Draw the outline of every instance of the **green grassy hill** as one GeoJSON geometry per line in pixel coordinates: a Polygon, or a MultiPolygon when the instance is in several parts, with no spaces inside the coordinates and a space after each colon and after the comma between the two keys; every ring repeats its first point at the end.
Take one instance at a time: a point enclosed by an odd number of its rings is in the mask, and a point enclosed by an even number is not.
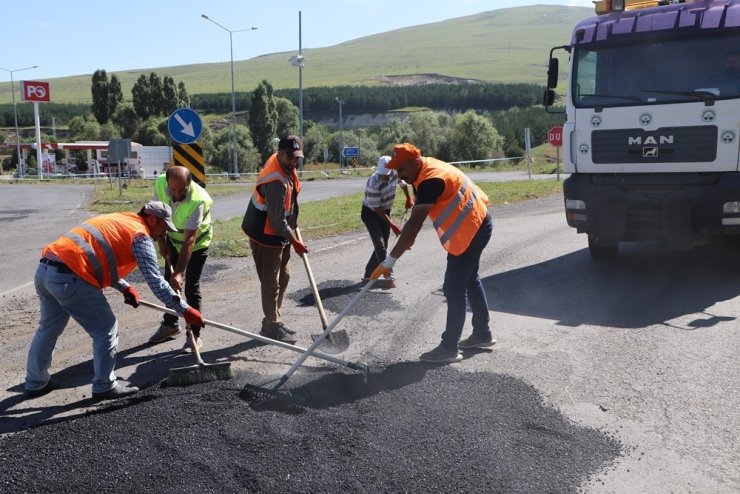
{"type": "MultiPolygon", "coordinates": [[[[393,77],[417,74],[433,74],[493,82],[527,82],[544,83],[546,75],[546,61],[551,47],[568,43],[574,24],[593,14],[592,8],[553,6],[532,6],[496,10],[436,23],[415,26],[357,39],[329,47],[303,50],[306,63],[303,73],[303,88],[342,85],[371,85],[401,83],[404,79],[393,77]]],[[[171,75],[176,82],[183,81],[191,94],[206,93],[231,93],[231,83],[229,62],[153,68],[114,72],[121,80],[125,98],[129,99],[132,86],[140,74],[154,72],[171,75]]],[[[276,89],[298,87],[297,68],[290,65],[288,58],[297,52],[282,52],[234,62],[237,91],[250,91],[263,79],[267,78],[276,89]]],[[[90,91],[91,73],[78,76],[50,79],[53,99],[59,103],[85,103],[91,101],[90,91]]],[[[11,103],[10,82],[0,83],[0,103],[11,103]]]]}

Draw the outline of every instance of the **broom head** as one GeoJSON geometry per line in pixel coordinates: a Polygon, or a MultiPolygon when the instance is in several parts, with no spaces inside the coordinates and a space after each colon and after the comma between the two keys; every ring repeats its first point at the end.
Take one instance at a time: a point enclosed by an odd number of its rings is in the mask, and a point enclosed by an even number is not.
{"type": "Polygon", "coordinates": [[[171,369],[166,382],[168,386],[181,386],[193,384],[204,383],[219,380],[229,380],[234,378],[234,374],[229,362],[225,363],[209,364],[202,364],[186,367],[171,369]]]}

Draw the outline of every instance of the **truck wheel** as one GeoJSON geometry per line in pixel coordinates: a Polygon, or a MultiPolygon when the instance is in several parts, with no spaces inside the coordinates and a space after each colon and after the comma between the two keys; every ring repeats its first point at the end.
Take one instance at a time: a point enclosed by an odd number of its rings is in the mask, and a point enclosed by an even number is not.
{"type": "Polygon", "coordinates": [[[588,234],[588,242],[589,252],[593,260],[608,260],[616,258],[618,250],[618,245],[603,245],[594,235],[588,234]]]}

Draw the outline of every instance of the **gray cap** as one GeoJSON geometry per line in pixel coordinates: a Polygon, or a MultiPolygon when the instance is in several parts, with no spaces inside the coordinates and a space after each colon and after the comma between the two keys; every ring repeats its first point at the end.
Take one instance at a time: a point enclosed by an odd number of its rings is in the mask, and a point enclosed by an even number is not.
{"type": "Polygon", "coordinates": [[[161,219],[165,222],[168,230],[174,232],[179,231],[172,221],[172,212],[170,206],[160,201],[150,201],[143,207],[143,211],[148,214],[152,215],[161,219]]]}

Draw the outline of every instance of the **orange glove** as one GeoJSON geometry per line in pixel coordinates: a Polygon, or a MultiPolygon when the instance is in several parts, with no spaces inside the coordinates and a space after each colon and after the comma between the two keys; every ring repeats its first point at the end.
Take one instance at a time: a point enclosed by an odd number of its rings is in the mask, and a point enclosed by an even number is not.
{"type": "Polygon", "coordinates": [[[372,279],[377,279],[382,276],[388,278],[390,275],[393,267],[397,259],[390,256],[387,256],[385,260],[374,270],[370,277],[372,279]]]}
{"type": "Polygon", "coordinates": [[[295,240],[291,241],[293,247],[295,251],[299,256],[303,256],[303,255],[308,253],[308,249],[306,245],[302,242],[298,240],[295,240]]]}
{"type": "Polygon", "coordinates": [[[405,209],[411,209],[414,205],[414,203],[410,196],[406,198],[405,209]]]}
{"type": "Polygon", "coordinates": [[[200,312],[196,309],[190,306],[183,315],[186,322],[192,326],[196,326],[201,327],[205,326],[205,323],[200,312]]]}
{"type": "Polygon", "coordinates": [[[391,222],[390,225],[390,227],[394,234],[397,236],[401,234],[401,228],[396,225],[395,223],[391,222]]]}
{"type": "Polygon", "coordinates": [[[139,306],[140,296],[136,289],[130,285],[122,290],[123,295],[125,304],[131,305],[132,307],[136,308],[139,306]]]}

